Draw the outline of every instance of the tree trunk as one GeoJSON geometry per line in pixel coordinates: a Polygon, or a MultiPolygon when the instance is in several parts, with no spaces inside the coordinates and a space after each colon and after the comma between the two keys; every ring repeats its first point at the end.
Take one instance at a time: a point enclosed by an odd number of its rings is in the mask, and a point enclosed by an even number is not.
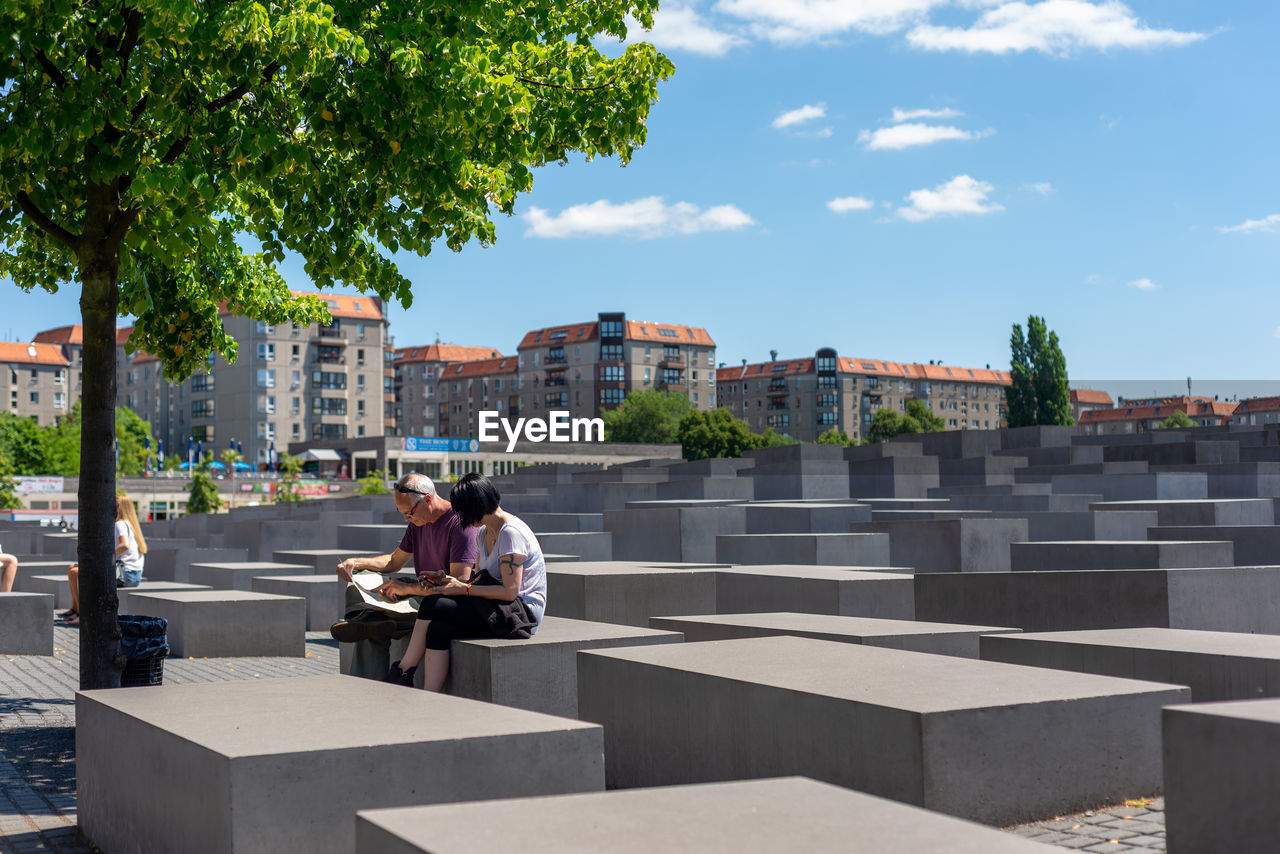
{"type": "Polygon", "coordinates": [[[83,329],[83,344],[81,450],[78,499],[79,523],[78,547],[80,610],[80,689],[119,688],[124,661],[120,655],[118,611],[114,565],[114,535],[116,475],[114,457],[116,387],[116,323],[118,304],[118,255],[91,251],[81,253],[80,268],[82,283],[81,306],[83,329]]]}

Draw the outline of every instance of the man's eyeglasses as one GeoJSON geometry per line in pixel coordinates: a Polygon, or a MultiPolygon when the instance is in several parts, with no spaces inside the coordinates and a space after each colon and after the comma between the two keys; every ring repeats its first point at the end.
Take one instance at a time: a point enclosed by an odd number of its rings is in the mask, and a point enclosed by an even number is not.
{"type": "Polygon", "coordinates": [[[404,518],[409,518],[413,516],[419,506],[432,493],[427,493],[416,490],[409,489],[399,485],[396,485],[396,492],[400,494],[409,494],[421,496],[412,506],[408,511],[401,511],[404,518]]]}

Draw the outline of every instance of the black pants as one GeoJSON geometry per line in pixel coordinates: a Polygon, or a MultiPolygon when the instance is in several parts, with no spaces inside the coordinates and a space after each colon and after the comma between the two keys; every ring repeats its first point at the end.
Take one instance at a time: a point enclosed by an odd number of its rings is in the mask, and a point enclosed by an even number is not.
{"type": "Polygon", "coordinates": [[[418,620],[430,620],[431,624],[426,629],[426,648],[448,650],[450,641],[466,638],[499,638],[501,629],[495,624],[499,603],[497,599],[483,599],[468,597],[445,597],[441,594],[433,597],[424,597],[417,613],[418,620]]]}

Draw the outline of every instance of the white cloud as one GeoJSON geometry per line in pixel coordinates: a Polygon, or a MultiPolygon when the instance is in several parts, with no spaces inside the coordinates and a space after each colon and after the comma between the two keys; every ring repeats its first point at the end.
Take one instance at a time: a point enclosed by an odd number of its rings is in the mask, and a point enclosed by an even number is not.
{"type": "Polygon", "coordinates": [[[831,199],[826,205],[828,209],[836,213],[846,213],[852,211],[862,211],[869,210],[875,207],[875,203],[873,201],[856,196],[831,199]]]}
{"type": "Polygon", "coordinates": [[[1036,51],[1063,56],[1082,49],[1151,48],[1183,46],[1208,37],[1202,33],[1149,28],[1123,3],[1116,0],[1093,2],[1086,0],[1044,0],[1040,2],[1004,2],[984,12],[971,27],[948,27],[922,23],[913,28],[906,37],[909,44],[921,49],[998,53],[1036,51]]]}
{"type": "Polygon", "coordinates": [[[950,126],[928,125],[920,123],[906,123],[878,129],[874,131],[864,130],[858,135],[858,141],[864,143],[867,150],[899,150],[909,147],[930,144],[947,140],[974,140],[993,134],[995,130],[970,131],[950,126]]]}
{"type": "Polygon", "coordinates": [[[742,37],[710,27],[695,10],[686,6],[664,6],[654,16],[654,27],[650,30],[644,31],[637,20],[629,16],[625,20],[629,35],[643,31],[643,35],[632,35],[629,40],[641,40],[650,42],[662,50],[682,50],[706,56],[722,56],[735,47],[747,43],[742,37]]]}
{"type": "Polygon", "coordinates": [[[963,112],[951,108],[903,110],[895,107],[892,112],[892,123],[898,124],[920,118],[943,119],[964,116],[963,112]]]}
{"type": "Polygon", "coordinates": [[[1025,189],[1042,196],[1048,196],[1056,190],[1050,182],[1033,182],[1024,185],[1025,189]]]}
{"type": "Polygon", "coordinates": [[[1280,214],[1272,214],[1262,219],[1256,220],[1248,220],[1233,226],[1218,226],[1217,231],[1224,233],[1250,233],[1262,231],[1274,233],[1280,225],[1280,214]]]}
{"type": "Polygon", "coordinates": [[[554,238],[624,235],[642,238],[651,238],[708,231],[736,230],[756,223],[750,216],[733,205],[721,205],[702,209],[688,202],[679,202],[668,205],[657,195],[624,203],[616,204],[603,199],[592,203],[572,206],[554,215],[544,209],[532,206],[524,217],[528,226],[525,233],[527,237],[554,238]]]}
{"type": "Polygon", "coordinates": [[[1161,286],[1156,283],[1149,278],[1145,277],[1128,282],[1126,286],[1145,292],[1151,292],[1160,289],[1161,286]]]}
{"type": "Polygon", "coordinates": [[[1272,336],[1273,338],[1280,339],[1280,326],[1278,326],[1272,336]]]}
{"type": "Polygon", "coordinates": [[[826,114],[826,106],[824,102],[816,105],[806,105],[780,114],[772,123],[773,128],[783,129],[807,122],[819,118],[824,118],[826,114]]]}
{"type": "Polygon", "coordinates": [[[826,39],[851,30],[881,35],[897,32],[912,24],[922,22],[930,9],[947,4],[951,0],[720,0],[715,7],[719,12],[745,20],[754,35],[774,42],[801,43],[826,39]]]}
{"type": "Polygon", "coordinates": [[[914,190],[905,197],[911,205],[897,208],[896,215],[900,218],[913,222],[920,222],[940,216],[983,215],[1004,211],[1003,205],[988,201],[987,195],[995,189],[992,184],[974,179],[967,175],[960,175],[932,189],[914,190]]]}
{"type": "Polygon", "coordinates": [[[1101,281],[1101,275],[1096,273],[1088,275],[1086,281],[1091,284],[1095,284],[1101,281]]]}

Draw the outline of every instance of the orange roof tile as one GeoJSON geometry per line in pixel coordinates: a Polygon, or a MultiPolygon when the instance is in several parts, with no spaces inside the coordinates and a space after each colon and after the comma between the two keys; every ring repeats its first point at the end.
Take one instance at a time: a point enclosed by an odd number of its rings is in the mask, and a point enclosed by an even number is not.
{"type": "Polygon", "coordinates": [[[581,341],[594,340],[598,338],[598,323],[594,321],[586,323],[578,323],[527,331],[517,348],[522,349],[535,346],[543,346],[555,343],[575,343],[581,341]],[[560,332],[566,333],[556,338],[551,337],[560,332]]]}
{"type": "Polygon", "coordinates": [[[69,344],[83,344],[83,327],[77,324],[43,331],[38,333],[33,339],[33,343],[41,343],[62,345],[69,344]]]}
{"type": "Polygon", "coordinates": [[[1070,399],[1072,403],[1106,405],[1113,405],[1114,401],[1107,392],[1099,390],[1083,389],[1070,389],[1070,399]]]}
{"type": "Polygon", "coordinates": [[[492,359],[476,360],[449,365],[442,369],[440,379],[445,381],[463,378],[471,378],[505,374],[515,374],[518,368],[518,358],[509,356],[492,359]]]}
{"type": "Polygon", "coordinates": [[[651,341],[674,344],[681,343],[702,346],[715,346],[715,342],[704,328],[679,325],[634,321],[626,321],[626,339],[651,341]]]}
{"type": "Polygon", "coordinates": [[[476,346],[444,344],[430,344],[432,345],[398,348],[394,351],[396,364],[424,362],[467,362],[482,359],[489,359],[501,357],[500,351],[495,348],[476,346]]]}
{"type": "Polygon", "coordinates": [[[42,343],[0,342],[0,363],[19,364],[39,364],[61,366],[68,366],[69,362],[63,355],[60,347],[52,344],[42,343]]]}
{"type": "Polygon", "coordinates": [[[1238,414],[1280,410],[1280,397],[1261,397],[1257,398],[1252,398],[1240,401],[1236,406],[1234,413],[1238,414]]]}
{"type": "MultiPolygon", "coordinates": [[[[295,296],[315,296],[325,302],[333,318],[353,318],[382,321],[383,316],[379,300],[373,297],[358,296],[334,293],[321,293],[297,291],[290,291],[295,296]]],[[[232,315],[225,303],[219,306],[219,316],[232,315]]]]}
{"type": "MultiPolygon", "coordinates": [[[[1007,385],[1011,382],[1009,372],[951,366],[888,362],[881,360],[859,359],[840,357],[837,362],[837,368],[840,373],[872,376],[894,377],[913,380],[946,381],[965,383],[978,383],[1007,385]]],[[[806,358],[749,364],[744,367],[728,367],[717,370],[717,383],[774,375],[810,374],[815,371],[815,358],[806,358]],[[786,364],[786,369],[774,370],[775,365],[786,364]]]]}
{"type": "Polygon", "coordinates": [[[133,325],[126,327],[121,327],[116,329],[116,343],[117,347],[122,347],[128,340],[134,329],[133,325]]]}
{"type": "Polygon", "coordinates": [[[1179,398],[1172,398],[1153,405],[1119,406],[1113,409],[1098,409],[1086,411],[1081,414],[1081,423],[1157,419],[1162,420],[1173,415],[1176,411],[1181,411],[1193,417],[1209,416],[1223,419],[1231,415],[1237,409],[1234,403],[1215,401],[1204,398],[1195,399],[1179,398]]]}

